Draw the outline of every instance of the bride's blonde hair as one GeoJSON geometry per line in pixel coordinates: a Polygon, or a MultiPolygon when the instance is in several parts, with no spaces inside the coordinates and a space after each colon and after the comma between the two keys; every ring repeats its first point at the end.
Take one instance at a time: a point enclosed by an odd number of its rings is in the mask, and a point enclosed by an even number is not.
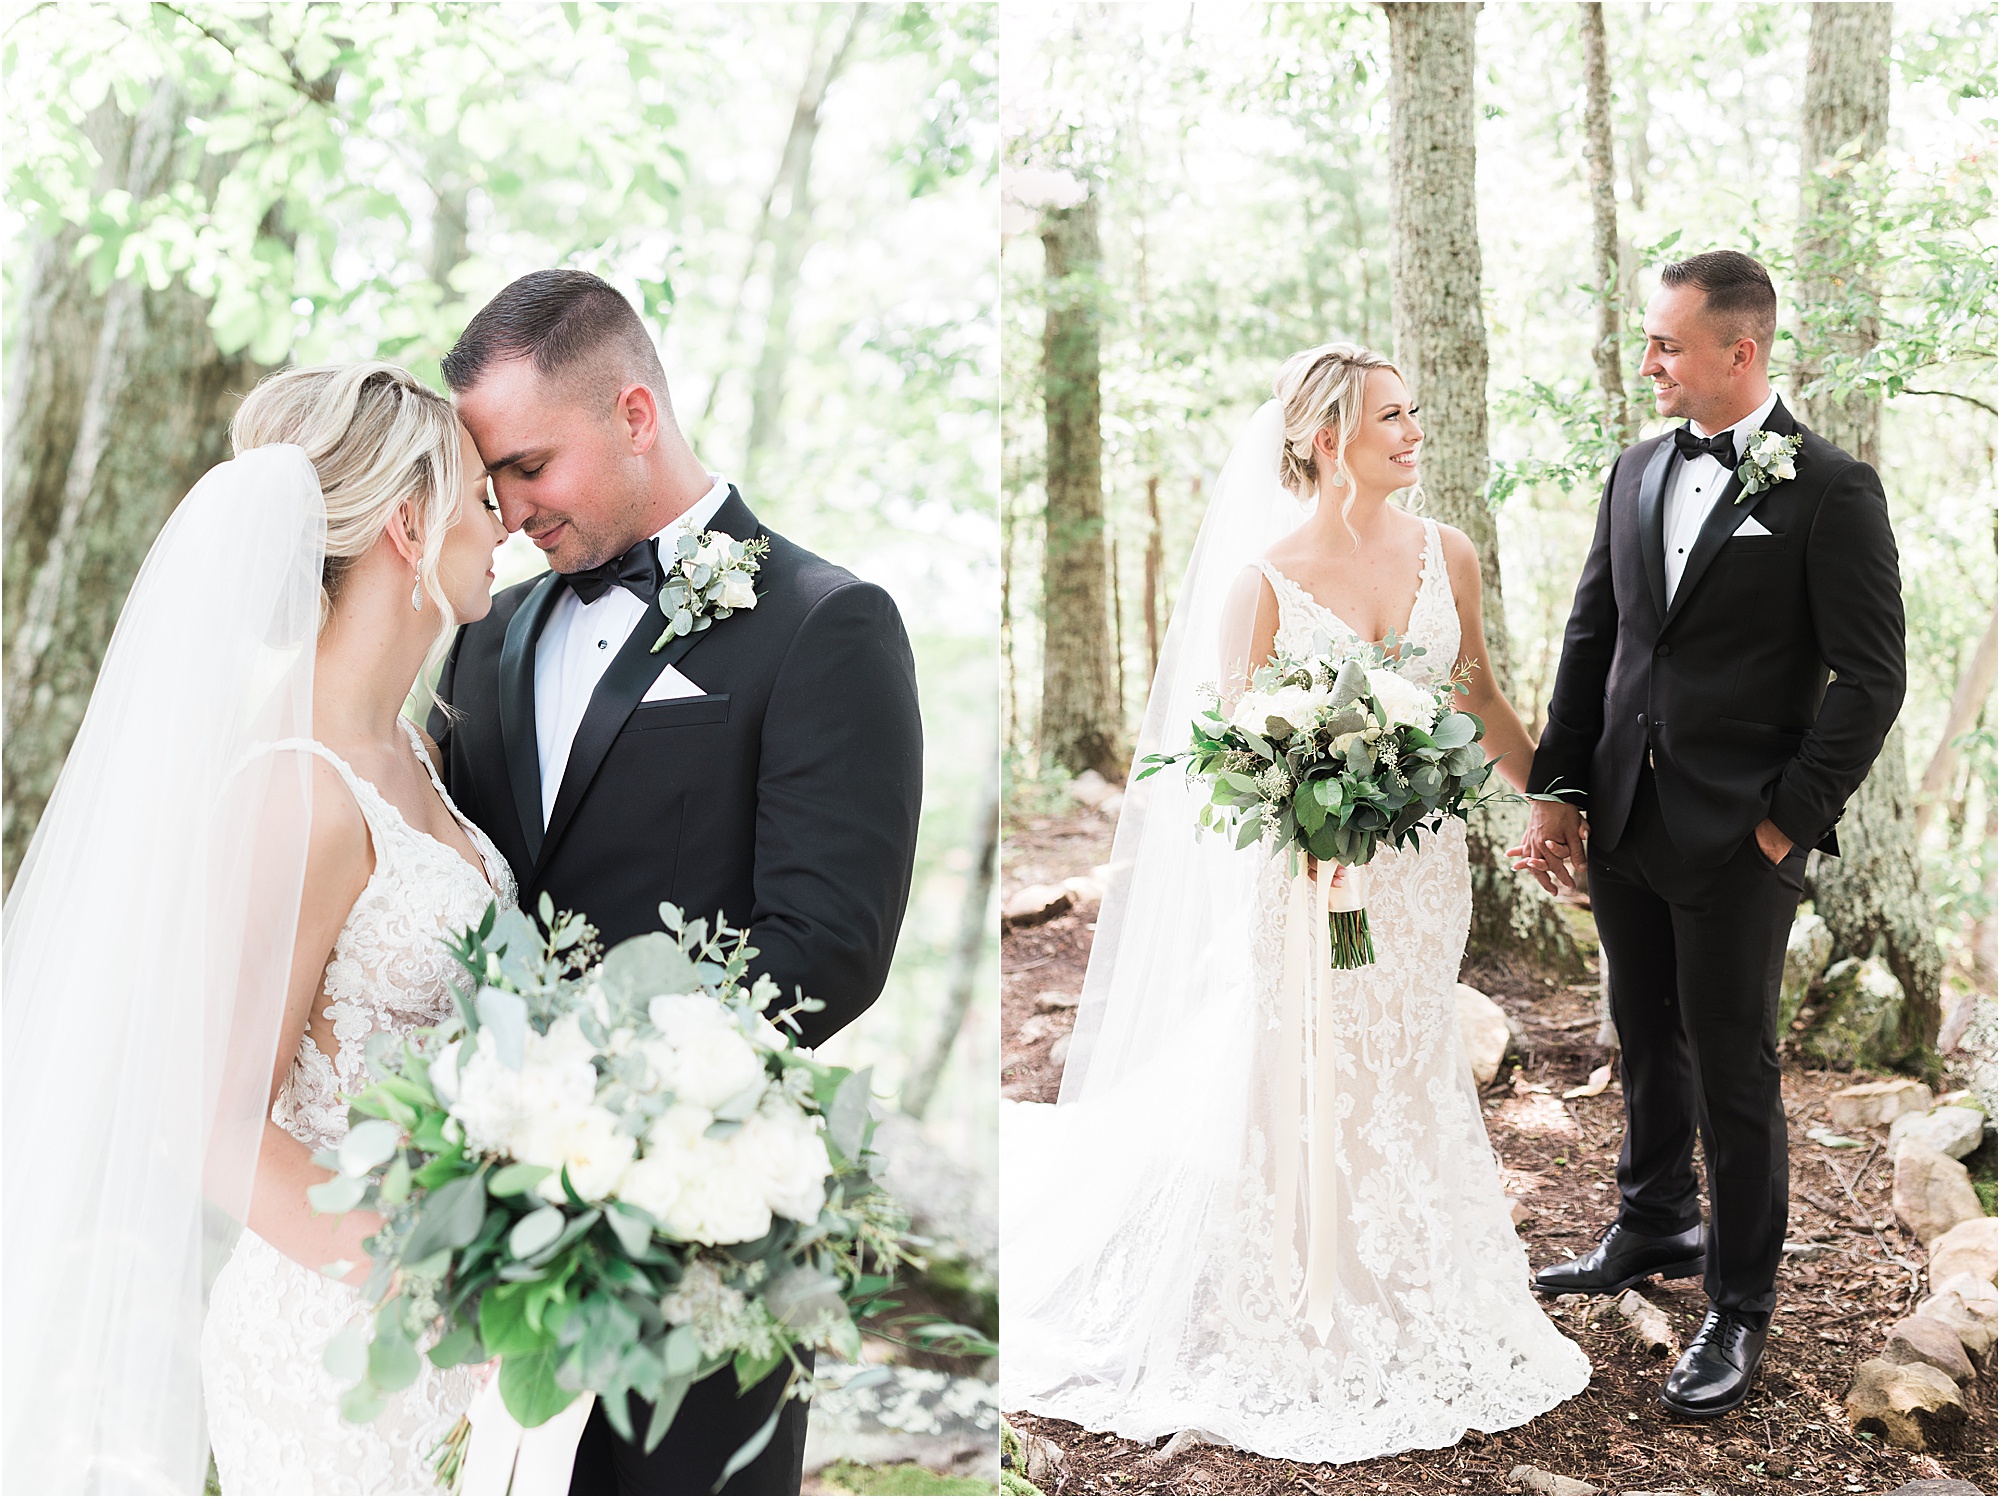
{"type": "Polygon", "coordinates": [[[1335,472],[1346,491],[1341,513],[1344,524],[1355,499],[1353,479],[1345,464],[1345,451],[1361,425],[1366,377],[1371,370],[1386,369],[1401,375],[1400,369],[1383,356],[1353,343],[1332,342],[1294,354],[1282,364],[1273,388],[1282,410],[1284,442],[1280,460],[1280,477],[1288,489],[1303,500],[1317,497],[1321,464],[1313,444],[1320,430],[1332,429],[1335,472]]]}
{"type": "Polygon", "coordinates": [[[451,402],[400,367],[382,361],[282,369],[265,378],[245,397],[230,425],[233,452],[284,442],[301,447],[317,473],[328,521],[319,611],[323,630],[353,562],[368,551],[395,521],[397,507],[409,502],[419,554],[416,583],[440,611],[441,625],[419,678],[425,681],[448,649],[458,622],[437,578],[444,537],[457,517],[463,484],[459,424],[451,402]]]}

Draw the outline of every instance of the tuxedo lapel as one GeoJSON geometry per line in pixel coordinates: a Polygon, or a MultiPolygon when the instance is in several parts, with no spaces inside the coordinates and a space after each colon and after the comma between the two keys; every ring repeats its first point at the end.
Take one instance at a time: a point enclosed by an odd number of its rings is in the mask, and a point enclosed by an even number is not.
{"type": "Polygon", "coordinates": [[[535,645],[561,592],[561,576],[550,572],[527,596],[511,618],[504,639],[499,672],[499,708],[504,753],[513,800],[530,860],[538,859],[544,840],[534,681],[535,645]]]}
{"type": "MultiPolygon", "coordinates": [[[[656,610],[649,608],[605,671],[593,693],[576,732],[547,828],[534,854],[537,870],[542,866],[572,819],[606,755],[634,708],[663,669],[677,664],[716,629],[727,629],[729,620],[718,621],[707,630],[677,637],[655,654],[650,648],[664,625],[656,610]]],[[[709,526],[742,541],[753,538],[761,528],[733,485],[728,499],[719,507],[709,526]]],[[[537,782],[534,802],[539,810],[540,790],[537,782]]]]}
{"type": "MultiPolygon", "coordinates": [[[[1667,609],[1662,626],[1663,630],[1683,609],[1700,578],[1745,517],[1775,486],[1760,491],[1747,506],[1736,503],[1744,483],[1739,476],[1734,472],[1711,507],[1692,546],[1671,606],[1667,609]]],[[[1789,436],[1796,432],[1796,425],[1780,400],[1774,405],[1761,430],[1777,432],[1789,436]]]]}
{"type": "Polygon", "coordinates": [[[1670,466],[1676,453],[1672,440],[1664,440],[1657,446],[1642,475],[1639,493],[1638,519],[1644,573],[1656,607],[1657,614],[1663,621],[1668,614],[1664,572],[1663,502],[1670,466]]]}

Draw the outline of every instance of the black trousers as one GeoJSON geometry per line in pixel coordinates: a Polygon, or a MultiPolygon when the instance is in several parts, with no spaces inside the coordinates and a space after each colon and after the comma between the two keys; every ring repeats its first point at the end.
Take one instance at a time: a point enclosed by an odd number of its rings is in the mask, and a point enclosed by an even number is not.
{"type": "Polygon", "coordinates": [[[1618,1163],[1621,1226],[1647,1236],[1681,1233],[1701,1221],[1693,1150],[1698,1136],[1704,1153],[1711,1215],[1704,1289],[1714,1305],[1762,1318],[1771,1313],[1788,1212],[1788,1138],[1781,1097],[1775,1021],[1785,945],[1800,897],[1807,849],[1796,846],[1778,866],[1766,859],[1753,836],[1720,868],[1694,868],[1681,857],[1668,836],[1649,768],[1642,771],[1630,819],[1616,849],[1588,852],[1591,901],[1609,971],[1610,1005],[1620,1041],[1626,1132],[1618,1163]]]}
{"type": "MultiPolygon", "coordinates": [[[[602,1400],[594,1405],[576,1454],[569,1491],[573,1495],[707,1495],[713,1490],[727,1460],[764,1425],[784,1390],[788,1364],[739,1398],[735,1372],[728,1368],[691,1386],[663,1441],[649,1456],[640,1445],[623,1442],[604,1415],[602,1400]]],[[[797,1495],[801,1485],[808,1407],[804,1401],[788,1400],[768,1446],[719,1490],[730,1495],[797,1495]]],[[[632,1396],[629,1407],[632,1427],[642,1442],[652,1407],[632,1396]]]]}

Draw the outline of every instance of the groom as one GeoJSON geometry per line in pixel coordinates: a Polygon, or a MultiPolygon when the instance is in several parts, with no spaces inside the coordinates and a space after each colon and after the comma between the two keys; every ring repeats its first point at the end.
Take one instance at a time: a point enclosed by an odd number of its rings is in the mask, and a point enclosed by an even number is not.
{"type": "Polygon", "coordinates": [[[1612,1294],[1649,1276],[1703,1276],[1710,1312],[1663,1387],[1663,1403],[1682,1417],[1713,1418],[1739,1406],[1750,1391],[1765,1344],[1788,1210],[1787,1136],[1775,1042],[1780,969],[1809,848],[1837,855],[1833,826],[1866,776],[1904,697],[1904,629],[1896,550],[1878,474],[1797,423],[1767,380],[1777,301],[1766,269],[1745,254],[1715,250],[1666,267],[1644,318],[1657,411],[1687,424],[1627,449],[1611,468],[1575,601],[1529,791],[1582,791],[1582,802],[1535,802],[1515,863],[1551,888],[1587,861],[1592,906],[1608,965],[1626,1111],[1618,1218],[1593,1253],[1537,1275],[1539,1291],[1612,1294]],[[1703,1236],[1692,1156],[1700,1135],[1712,1220],[1703,1236]]]}
{"type": "MultiPolygon", "coordinates": [[[[508,530],[524,530],[549,560],[550,572],[499,593],[488,617],[459,631],[438,687],[451,712],[432,716],[452,797],[510,860],[526,910],[546,891],[556,907],[587,915],[605,947],[660,927],[661,902],[744,929],[788,1003],[798,989],[826,1006],[800,1018],[805,1045],[821,1043],[877,999],[889,969],[910,886],[921,793],[921,730],[911,649],[890,596],[764,528],[732,484],[706,471],[675,424],[659,355],[631,307],[610,284],[579,270],[545,270],[515,280],[479,312],[443,363],[443,372],[489,474],[508,530]],[[709,532],[769,543],[754,578],[755,603],[651,651],[666,622],[656,606],[661,563],[681,535],[709,532]]],[[[731,1369],[693,1386],[654,1453],[620,1440],[597,1405],[576,1456],[572,1494],[711,1492],[727,1461],[774,1413],[786,1370],[739,1397],[731,1369]]],[[[796,1493],[800,1485],[806,1406],[788,1403],[765,1450],[721,1489],[726,1493],[796,1493]]],[[[634,1399],[633,1429],[644,1433],[651,1410],[634,1399]]]]}

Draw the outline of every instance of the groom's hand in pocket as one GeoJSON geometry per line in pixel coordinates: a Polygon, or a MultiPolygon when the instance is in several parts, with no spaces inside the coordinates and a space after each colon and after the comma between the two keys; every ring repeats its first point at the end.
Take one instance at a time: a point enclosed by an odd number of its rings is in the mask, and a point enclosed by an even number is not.
{"type": "Polygon", "coordinates": [[[1575,870],[1584,866],[1586,827],[1581,813],[1575,808],[1557,801],[1533,801],[1528,825],[1520,843],[1508,851],[1516,872],[1526,871],[1551,895],[1576,886],[1575,870]]]}

